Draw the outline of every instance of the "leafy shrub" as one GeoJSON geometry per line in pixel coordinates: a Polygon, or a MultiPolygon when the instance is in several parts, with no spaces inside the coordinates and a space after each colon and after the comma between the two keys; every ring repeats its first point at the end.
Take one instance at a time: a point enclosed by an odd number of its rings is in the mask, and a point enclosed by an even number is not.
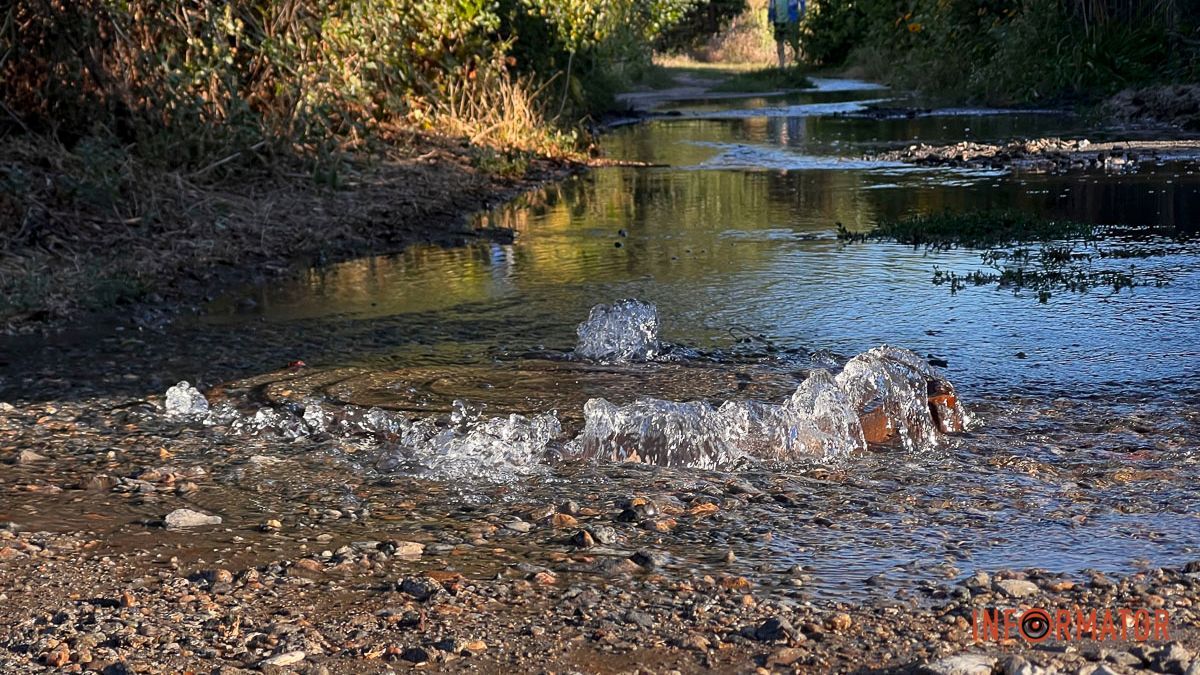
{"type": "Polygon", "coordinates": [[[540,81],[559,79],[577,114],[604,100],[591,92],[611,88],[624,74],[649,63],[651,41],[698,0],[382,0],[229,0],[219,3],[180,3],[169,0],[14,0],[0,21],[0,99],[25,130],[52,133],[69,146],[90,135],[107,133],[173,165],[196,168],[265,140],[312,152],[337,141],[355,143],[384,123],[430,119],[444,104],[449,90],[461,94],[463,81],[503,81],[503,71],[514,69],[536,90],[540,81]]]}
{"type": "Polygon", "coordinates": [[[892,82],[959,99],[978,99],[1007,103],[1024,103],[1047,99],[1095,97],[1132,85],[1194,80],[1200,72],[1200,13],[1182,4],[1142,0],[882,0],[814,0],[803,23],[805,53],[813,64],[838,65],[853,61],[892,82]]]}

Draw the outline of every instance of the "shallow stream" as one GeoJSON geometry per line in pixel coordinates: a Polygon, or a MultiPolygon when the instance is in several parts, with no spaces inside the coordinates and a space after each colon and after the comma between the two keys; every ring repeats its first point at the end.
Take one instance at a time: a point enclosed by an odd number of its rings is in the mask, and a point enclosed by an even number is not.
{"type": "MultiPolygon", "coordinates": [[[[829,463],[747,466],[725,472],[575,462],[544,463],[516,473],[469,463],[456,472],[381,470],[370,447],[348,447],[347,441],[253,442],[253,452],[294,459],[264,476],[222,456],[211,465],[225,486],[202,506],[224,513],[287,514],[292,505],[343,501],[440,515],[449,531],[491,509],[574,501],[604,511],[626,496],[643,495],[682,512],[707,500],[728,507],[709,520],[686,520],[668,535],[631,532],[628,546],[665,549],[675,567],[764,574],[802,565],[806,586],[820,597],[911,591],[912,585],[1000,567],[1122,571],[1195,559],[1200,546],[1200,246],[1167,235],[1163,255],[1101,262],[1150,274],[1164,285],[1054,292],[1044,303],[1034,291],[986,285],[958,290],[930,283],[936,268],[968,272],[982,266],[977,250],[930,251],[892,243],[842,243],[836,225],[863,231],[885,216],[1008,207],[1102,224],[1160,226],[1169,234],[1194,232],[1200,220],[1200,175],[1194,162],[1167,162],[1121,173],[1020,174],[1005,171],[922,167],[861,159],[867,153],[919,142],[996,141],[1039,136],[1129,138],[1128,129],[1097,129],[1086,119],[1055,111],[952,110],[892,118],[867,114],[864,104],[890,101],[891,92],[860,83],[827,79],[813,93],[669,104],[677,113],[614,130],[602,140],[608,156],[656,166],[600,168],[479,216],[480,226],[514,228],[515,242],[421,249],[312,269],[295,282],[239,290],[214,301],[203,316],[157,336],[129,335],[104,341],[92,357],[132,376],[112,386],[158,394],[175,379],[250,378],[302,358],[316,375],[299,393],[414,415],[444,413],[457,398],[496,414],[557,412],[567,426],[593,395],[624,403],[641,394],[672,400],[779,399],[811,368],[830,365],[883,343],[906,347],[940,364],[976,420],[971,430],[927,451],[879,450],[829,463]],[[654,303],[674,358],[664,363],[605,367],[566,362],[578,325],[593,305],[630,297],[654,303]]],[[[414,533],[386,518],[352,526],[359,539],[414,533]]],[[[260,402],[296,398],[293,385],[271,389],[269,375],[244,394],[260,402]]],[[[88,358],[76,345],[58,352],[58,367],[88,358]]],[[[20,392],[21,375],[12,375],[5,389],[20,392]]],[[[572,548],[562,541],[530,556],[572,548]]]]}

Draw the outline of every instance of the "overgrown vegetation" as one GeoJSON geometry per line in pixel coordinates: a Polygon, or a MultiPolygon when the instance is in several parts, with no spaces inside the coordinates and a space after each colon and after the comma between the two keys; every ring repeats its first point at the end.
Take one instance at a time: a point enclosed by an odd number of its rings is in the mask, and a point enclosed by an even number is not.
{"type": "Polygon", "coordinates": [[[684,19],[660,38],[657,45],[659,51],[671,58],[682,58],[700,63],[717,64],[765,64],[775,62],[776,55],[772,32],[767,16],[767,0],[714,0],[693,7],[684,19]]]}
{"type": "Polygon", "coordinates": [[[1067,220],[1056,220],[1016,211],[994,211],[990,212],[929,214],[883,221],[868,232],[851,232],[838,222],[838,239],[844,242],[891,241],[932,251],[942,251],[960,247],[980,250],[980,261],[984,268],[964,273],[935,266],[932,280],[934,284],[948,286],[952,294],[973,286],[994,286],[1018,292],[1031,290],[1042,304],[1048,301],[1056,291],[1081,292],[1107,288],[1115,292],[1140,286],[1163,286],[1170,282],[1163,272],[1140,269],[1136,266],[1118,267],[1102,265],[1103,261],[1161,257],[1194,250],[1194,243],[1184,234],[1151,228],[1107,227],[1067,220]]]}
{"type": "MultiPolygon", "coordinates": [[[[234,0],[218,3],[180,3],[167,0],[15,0],[0,12],[0,293],[24,311],[61,314],[115,293],[95,292],[80,261],[98,253],[119,257],[114,246],[139,242],[138,250],[152,251],[155,245],[192,250],[192,246],[160,241],[165,236],[203,236],[223,248],[225,233],[264,227],[263,195],[290,196],[302,190],[359,188],[382,180],[388,160],[419,166],[422,155],[410,157],[415,132],[451,136],[476,149],[454,167],[518,178],[536,156],[575,157],[586,144],[579,121],[610,104],[614,93],[649,66],[653,41],[701,0],[234,0]],[[29,279],[32,269],[77,280],[66,288],[29,279]]],[[[121,298],[148,287],[157,265],[132,265],[111,275],[121,298]]]]}
{"type": "Polygon", "coordinates": [[[805,55],[817,65],[853,64],[866,68],[867,74],[947,98],[983,100],[1000,103],[1025,103],[1066,98],[1094,99],[1127,87],[1157,83],[1194,82],[1200,77],[1200,5],[1180,0],[813,0],[803,23],[805,55]]]}

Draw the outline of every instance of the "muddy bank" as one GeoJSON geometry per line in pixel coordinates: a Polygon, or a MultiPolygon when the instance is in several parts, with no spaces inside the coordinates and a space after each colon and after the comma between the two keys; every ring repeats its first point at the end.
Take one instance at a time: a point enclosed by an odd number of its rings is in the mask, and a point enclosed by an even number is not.
{"type": "Polygon", "coordinates": [[[334,187],[320,185],[316,176],[290,173],[286,166],[258,176],[205,183],[202,176],[133,176],[133,190],[145,196],[121,196],[135,205],[145,202],[160,210],[147,218],[87,208],[61,186],[73,181],[51,145],[13,143],[4,157],[6,172],[50,188],[33,191],[24,202],[13,195],[0,195],[0,284],[5,296],[0,305],[0,325],[9,332],[56,328],[83,317],[132,316],[143,324],[156,324],[186,305],[211,299],[221,288],[290,273],[298,260],[319,264],[363,255],[392,253],[415,243],[459,245],[476,236],[511,238],[512,232],[476,232],[467,221],[471,215],[543,183],[560,179],[583,168],[571,161],[493,153],[453,139],[410,132],[372,156],[362,156],[343,167],[334,187]]]}
{"type": "Polygon", "coordinates": [[[1120,93],[1105,103],[1104,111],[1115,119],[1128,123],[1168,124],[1190,131],[1200,131],[1200,85],[1190,85],[1181,84],[1175,85],[1126,90],[1120,93]]]}
{"type": "Polygon", "coordinates": [[[926,166],[942,166],[963,168],[1004,169],[1032,173],[1053,173],[1076,170],[1135,171],[1139,165],[1171,161],[1200,161],[1200,140],[1131,140],[1092,142],[1086,139],[1070,140],[1055,138],[1040,138],[1014,141],[1003,144],[978,143],[967,141],[946,145],[919,144],[866,156],[870,160],[903,162],[926,166]]]}

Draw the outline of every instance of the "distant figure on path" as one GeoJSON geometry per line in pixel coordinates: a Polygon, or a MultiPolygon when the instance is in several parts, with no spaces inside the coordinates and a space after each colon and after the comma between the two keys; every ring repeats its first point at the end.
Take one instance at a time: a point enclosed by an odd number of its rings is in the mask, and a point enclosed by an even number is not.
{"type": "Polygon", "coordinates": [[[768,0],[768,20],[772,24],[774,37],[776,42],[779,68],[783,69],[787,66],[786,57],[786,45],[791,44],[795,60],[799,61],[799,21],[805,10],[806,0],[768,0]]]}

